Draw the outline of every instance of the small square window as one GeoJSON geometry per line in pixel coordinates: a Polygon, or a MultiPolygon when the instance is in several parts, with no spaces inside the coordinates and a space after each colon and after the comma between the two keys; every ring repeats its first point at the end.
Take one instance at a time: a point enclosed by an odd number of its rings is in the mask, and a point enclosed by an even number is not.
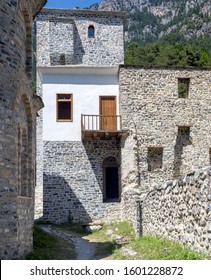
{"type": "Polygon", "coordinates": [[[178,78],[178,97],[181,98],[188,98],[189,90],[190,78],[178,78]]]}
{"type": "Polygon", "coordinates": [[[148,164],[148,171],[153,171],[157,169],[161,169],[162,167],[163,150],[163,148],[161,147],[151,147],[149,148],[148,149],[148,154],[147,158],[148,164]]]}
{"type": "Polygon", "coordinates": [[[72,121],[73,119],[72,112],[73,114],[72,105],[72,94],[57,94],[57,121],[61,121],[59,122],[66,121],[72,121]]]}
{"type": "Polygon", "coordinates": [[[178,126],[178,131],[177,138],[176,142],[177,140],[177,145],[183,146],[190,145],[192,144],[192,140],[190,134],[190,126],[178,126]]]}
{"type": "Polygon", "coordinates": [[[189,140],[190,138],[190,127],[188,126],[178,126],[178,137],[182,137],[184,139],[189,140]]]}

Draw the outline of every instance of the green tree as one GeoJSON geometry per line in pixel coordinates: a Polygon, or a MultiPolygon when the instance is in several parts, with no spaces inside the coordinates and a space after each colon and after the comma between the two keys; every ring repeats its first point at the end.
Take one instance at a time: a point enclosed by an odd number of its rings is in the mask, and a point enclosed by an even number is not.
{"type": "Polygon", "coordinates": [[[175,44],[167,42],[168,43],[161,41],[155,44],[149,44],[145,46],[141,46],[138,42],[134,42],[128,45],[125,54],[125,63],[128,64],[154,65],[157,66],[178,66],[207,67],[211,67],[211,51],[207,51],[205,47],[203,46],[200,47],[198,44],[192,44],[188,42],[183,44],[179,43],[175,44]]]}

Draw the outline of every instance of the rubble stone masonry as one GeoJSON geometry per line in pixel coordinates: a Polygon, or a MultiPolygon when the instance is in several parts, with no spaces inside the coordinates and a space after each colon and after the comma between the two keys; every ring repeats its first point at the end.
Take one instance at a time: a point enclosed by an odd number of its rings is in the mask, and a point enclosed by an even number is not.
{"type": "Polygon", "coordinates": [[[119,141],[115,140],[94,140],[90,139],[82,142],[78,141],[46,141],[43,143],[44,153],[44,178],[43,203],[44,207],[43,212],[43,219],[55,223],[60,223],[70,221],[85,223],[98,220],[104,221],[109,220],[118,220],[121,212],[120,206],[120,202],[103,202],[103,163],[106,158],[113,156],[120,162],[120,148],[119,141]]]}
{"type": "Polygon", "coordinates": [[[138,235],[154,234],[166,238],[177,241],[195,250],[206,253],[211,254],[211,167],[209,166],[173,180],[169,180],[162,184],[151,187],[147,192],[139,189],[125,189],[122,196],[123,204],[122,210],[124,218],[132,223],[138,235]]]}
{"type": "Polygon", "coordinates": [[[125,13],[121,12],[109,12],[85,10],[68,10],[44,9],[37,18],[37,22],[36,26],[37,30],[37,66],[70,65],[80,65],[107,66],[115,66],[124,61],[124,29],[123,31],[124,25],[125,13]],[[89,26],[94,26],[94,37],[88,37],[88,30],[89,26]]]}
{"type": "Polygon", "coordinates": [[[0,212],[0,259],[16,259],[23,258],[32,250],[32,236],[34,209],[35,156],[35,125],[36,113],[42,104],[40,98],[33,95],[32,88],[32,22],[33,18],[46,1],[1,0],[0,19],[1,24],[0,33],[0,69],[1,73],[0,78],[0,212]]]}
{"type": "Polygon", "coordinates": [[[122,65],[120,69],[119,79],[120,83],[120,107],[123,129],[129,129],[129,136],[122,141],[122,149],[121,153],[122,163],[121,169],[122,181],[122,218],[131,221],[138,235],[145,234],[153,234],[172,239],[187,245],[191,248],[202,252],[211,253],[210,243],[211,237],[210,170],[210,155],[211,139],[210,135],[211,105],[210,93],[211,86],[210,69],[175,68],[130,66],[122,65]],[[181,80],[186,82],[186,88],[181,98],[180,85],[181,80]],[[203,169],[199,168],[209,166],[203,169]]]}
{"type": "Polygon", "coordinates": [[[129,129],[129,135],[127,139],[122,142],[122,186],[139,186],[146,188],[154,184],[161,183],[169,179],[176,178],[199,168],[210,164],[210,158],[209,153],[211,145],[211,139],[210,135],[211,125],[210,121],[211,117],[211,101],[210,96],[211,82],[209,69],[173,68],[146,68],[137,66],[126,66],[122,65],[120,68],[119,80],[120,86],[120,112],[122,116],[122,121],[123,129],[129,129]],[[183,98],[179,97],[179,82],[181,78],[187,79],[189,85],[187,98],[183,98]]]}
{"type": "Polygon", "coordinates": [[[157,234],[164,237],[179,241],[193,249],[211,254],[211,175],[211,169],[209,168],[202,169],[192,173],[177,180],[167,181],[165,184],[159,185],[148,193],[143,205],[143,227],[144,233],[157,234]]]}

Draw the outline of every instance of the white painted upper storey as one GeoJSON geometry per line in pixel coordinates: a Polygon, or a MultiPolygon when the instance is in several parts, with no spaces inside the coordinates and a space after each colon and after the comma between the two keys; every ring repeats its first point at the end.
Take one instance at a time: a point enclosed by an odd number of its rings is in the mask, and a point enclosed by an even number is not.
{"type": "Polygon", "coordinates": [[[116,96],[116,111],[119,115],[119,94],[118,71],[118,67],[78,67],[80,66],[66,67],[42,67],[38,68],[38,72],[41,77],[42,85],[42,97],[45,106],[43,110],[43,141],[81,141],[81,114],[99,115],[100,113],[99,102],[100,96],[116,96]],[[73,118],[72,122],[65,122],[57,121],[57,94],[72,94],[73,100],[73,118]]]}

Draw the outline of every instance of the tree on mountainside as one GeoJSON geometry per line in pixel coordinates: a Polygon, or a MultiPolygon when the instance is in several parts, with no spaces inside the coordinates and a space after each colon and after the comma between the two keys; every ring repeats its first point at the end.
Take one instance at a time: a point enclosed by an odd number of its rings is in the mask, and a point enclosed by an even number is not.
{"type": "Polygon", "coordinates": [[[127,48],[125,54],[125,63],[128,64],[152,65],[157,66],[182,66],[205,67],[211,67],[211,52],[205,51],[204,48],[201,48],[195,45],[192,45],[188,43],[184,44],[175,44],[163,43],[149,44],[145,46],[141,46],[138,42],[132,42],[127,48]]]}

